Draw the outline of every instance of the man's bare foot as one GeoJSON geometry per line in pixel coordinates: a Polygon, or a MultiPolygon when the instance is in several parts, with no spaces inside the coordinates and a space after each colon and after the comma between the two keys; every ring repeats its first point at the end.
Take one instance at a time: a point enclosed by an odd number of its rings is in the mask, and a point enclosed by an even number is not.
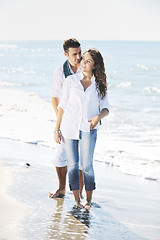
{"type": "Polygon", "coordinates": [[[48,196],[51,198],[64,198],[65,194],[65,191],[63,190],[58,189],[55,193],[53,193],[49,192],[48,196]]]}

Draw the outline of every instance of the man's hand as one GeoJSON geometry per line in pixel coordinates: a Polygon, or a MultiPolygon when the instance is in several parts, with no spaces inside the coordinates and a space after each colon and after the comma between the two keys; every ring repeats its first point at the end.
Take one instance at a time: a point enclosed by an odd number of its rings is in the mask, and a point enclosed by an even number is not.
{"type": "Polygon", "coordinates": [[[57,131],[55,131],[54,134],[54,141],[55,139],[56,143],[61,144],[62,136],[61,137],[61,132],[57,131]]]}

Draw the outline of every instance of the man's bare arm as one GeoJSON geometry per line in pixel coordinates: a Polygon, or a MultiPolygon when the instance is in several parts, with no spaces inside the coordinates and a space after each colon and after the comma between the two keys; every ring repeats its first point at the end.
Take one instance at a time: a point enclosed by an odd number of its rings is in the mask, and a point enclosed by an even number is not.
{"type": "Polygon", "coordinates": [[[52,97],[52,104],[56,115],[57,117],[58,109],[57,109],[59,102],[59,98],[57,97],[52,97]]]}

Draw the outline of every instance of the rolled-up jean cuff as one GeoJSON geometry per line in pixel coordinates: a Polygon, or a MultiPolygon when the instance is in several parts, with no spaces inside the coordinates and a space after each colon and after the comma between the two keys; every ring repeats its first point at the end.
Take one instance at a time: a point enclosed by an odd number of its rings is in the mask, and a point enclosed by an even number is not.
{"type": "Polygon", "coordinates": [[[85,190],[88,191],[92,191],[96,189],[96,183],[94,182],[93,186],[89,185],[91,186],[85,186],[85,190]]]}
{"type": "Polygon", "coordinates": [[[71,191],[78,190],[80,189],[80,186],[74,185],[69,184],[69,187],[71,191]]]}

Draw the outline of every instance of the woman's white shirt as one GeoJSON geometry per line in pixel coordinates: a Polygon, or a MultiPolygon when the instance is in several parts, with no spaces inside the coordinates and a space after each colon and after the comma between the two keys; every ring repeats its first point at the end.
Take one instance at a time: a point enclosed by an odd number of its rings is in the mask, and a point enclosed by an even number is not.
{"type": "MultiPolygon", "coordinates": [[[[85,90],[85,92],[80,80],[84,79],[83,78],[83,74],[82,73],[78,73],[68,77],[65,79],[63,88],[62,93],[62,97],[58,106],[58,108],[61,107],[64,111],[63,118],[62,116],[61,129],[62,133],[65,138],[74,139],[79,139],[79,130],[81,130],[85,132],[89,132],[90,130],[90,122],[87,121],[91,119],[91,118],[99,114],[99,109],[100,107],[100,112],[103,108],[107,108],[109,111],[109,105],[107,93],[103,99],[100,99],[97,92],[95,83],[95,79],[93,76],[91,80],[92,84],[85,90]]],[[[98,124],[95,128],[96,129],[98,128],[98,124]]]]}

